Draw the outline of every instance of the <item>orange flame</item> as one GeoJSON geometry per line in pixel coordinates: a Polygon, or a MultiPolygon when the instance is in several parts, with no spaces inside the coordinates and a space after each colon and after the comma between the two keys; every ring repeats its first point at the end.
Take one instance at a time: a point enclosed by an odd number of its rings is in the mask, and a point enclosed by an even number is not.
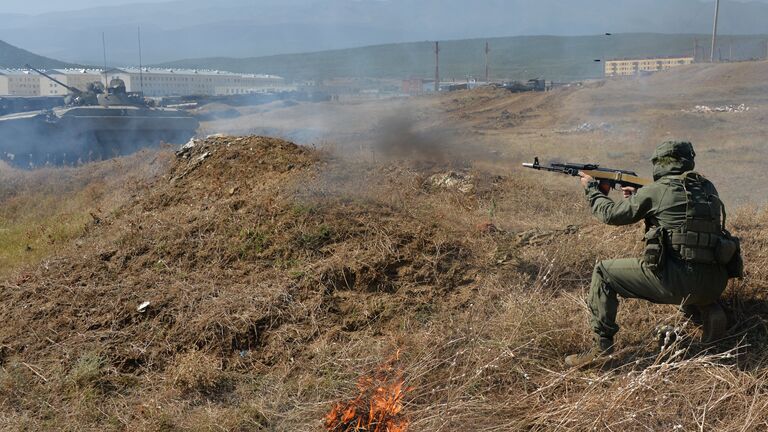
{"type": "Polygon", "coordinates": [[[412,388],[405,387],[405,382],[400,371],[395,372],[392,365],[399,356],[399,351],[394,358],[378,368],[371,376],[364,376],[359,379],[357,385],[359,393],[355,399],[345,402],[337,403],[325,417],[325,428],[330,432],[407,432],[409,421],[402,413],[403,409],[403,399],[412,388]]]}

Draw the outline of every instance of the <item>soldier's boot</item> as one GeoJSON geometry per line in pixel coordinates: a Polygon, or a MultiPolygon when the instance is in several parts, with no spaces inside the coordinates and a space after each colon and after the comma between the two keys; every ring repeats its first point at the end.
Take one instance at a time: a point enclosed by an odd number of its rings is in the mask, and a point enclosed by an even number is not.
{"type": "Polygon", "coordinates": [[[582,353],[569,355],[565,359],[565,364],[569,367],[579,367],[594,366],[609,360],[614,348],[613,338],[609,338],[597,337],[591,349],[582,353]]]}
{"type": "Polygon", "coordinates": [[[690,320],[694,324],[699,325],[703,324],[699,306],[691,305],[683,305],[680,309],[686,319],[690,320]]]}
{"type": "Polygon", "coordinates": [[[702,343],[712,343],[724,337],[727,333],[728,323],[726,314],[722,307],[717,303],[713,303],[706,306],[699,306],[699,312],[701,317],[703,329],[702,338],[702,343]]]}

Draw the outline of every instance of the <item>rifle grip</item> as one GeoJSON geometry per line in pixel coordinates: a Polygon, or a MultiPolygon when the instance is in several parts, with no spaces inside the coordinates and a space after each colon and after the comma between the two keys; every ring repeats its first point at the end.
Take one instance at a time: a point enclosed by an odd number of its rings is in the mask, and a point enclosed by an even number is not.
{"type": "Polygon", "coordinates": [[[604,181],[600,181],[598,185],[598,190],[602,193],[607,196],[613,187],[610,183],[611,182],[604,181]]]}

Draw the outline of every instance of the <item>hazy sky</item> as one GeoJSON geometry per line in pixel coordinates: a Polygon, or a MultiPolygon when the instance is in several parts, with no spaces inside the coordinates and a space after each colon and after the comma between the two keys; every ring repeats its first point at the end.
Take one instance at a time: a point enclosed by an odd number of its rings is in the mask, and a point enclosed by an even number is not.
{"type": "MultiPolygon", "coordinates": [[[[172,1],[170,0],[68,0],[64,1],[60,0],[0,0],[0,12],[12,13],[37,14],[48,12],[68,10],[75,10],[100,6],[113,6],[134,3],[158,3],[172,1]]],[[[755,1],[768,3],[768,0],[736,0],[739,1],[755,1]]],[[[258,6],[260,0],[251,0],[255,6],[258,6]]],[[[308,4],[318,0],[306,0],[308,4]]],[[[218,0],[211,0],[211,3],[216,3],[218,0]]],[[[567,0],[570,2],[579,0],[567,0]]],[[[701,0],[706,2],[708,0],[701,0]]],[[[622,2],[620,0],[615,1],[622,2]]]]}
{"type": "MultiPolygon", "coordinates": [[[[57,11],[76,10],[93,7],[104,6],[114,6],[133,3],[157,3],[166,2],[170,0],[68,0],[64,1],[58,0],[0,0],[2,12],[11,13],[36,14],[57,11]]],[[[253,0],[256,5],[259,0],[253,0]]],[[[214,2],[217,0],[210,0],[214,2]]]]}

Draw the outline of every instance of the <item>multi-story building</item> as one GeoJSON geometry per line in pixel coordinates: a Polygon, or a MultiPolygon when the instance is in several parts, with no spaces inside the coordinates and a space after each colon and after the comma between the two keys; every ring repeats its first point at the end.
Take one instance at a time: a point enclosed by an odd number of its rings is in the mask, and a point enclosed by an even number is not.
{"type": "MultiPolygon", "coordinates": [[[[82,91],[85,91],[89,83],[98,82],[104,83],[104,75],[102,70],[96,69],[56,69],[47,71],[47,74],[70,87],[76,88],[82,91]]],[[[42,76],[40,78],[40,96],[60,96],[69,94],[69,90],[54,81],[42,76]]]]}
{"type": "Polygon", "coordinates": [[[122,79],[126,84],[127,90],[131,92],[142,92],[149,97],[196,95],[203,95],[214,96],[259,93],[289,89],[284,78],[272,75],[237,74],[219,71],[191,70],[180,69],[122,68],[110,70],[108,74],[110,80],[116,78],[122,79]]]}
{"type": "MultiPolygon", "coordinates": [[[[296,90],[295,86],[288,85],[282,77],[271,75],[249,74],[240,74],[218,71],[163,69],[144,68],[140,72],[138,68],[109,69],[106,74],[100,69],[57,69],[45,71],[47,74],[64,84],[84,91],[89,83],[100,82],[106,85],[112,79],[118,78],[124,81],[129,92],[141,92],[150,97],[199,95],[208,96],[216,96],[261,93],[290,90],[296,90]]],[[[0,95],[31,96],[62,96],[68,94],[68,90],[63,86],[32,71],[20,70],[0,70],[0,95]]]]}
{"type": "Polygon", "coordinates": [[[8,70],[0,69],[0,95],[23,96],[36,96],[40,95],[40,77],[37,73],[24,70],[8,70]]]}
{"type": "Polygon", "coordinates": [[[628,59],[621,59],[607,60],[605,63],[605,77],[622,76],[627,76],[634,75],[646,72],[656,72],[694,63],[694,57],[675,57],[671,58],[628,59]]]}

